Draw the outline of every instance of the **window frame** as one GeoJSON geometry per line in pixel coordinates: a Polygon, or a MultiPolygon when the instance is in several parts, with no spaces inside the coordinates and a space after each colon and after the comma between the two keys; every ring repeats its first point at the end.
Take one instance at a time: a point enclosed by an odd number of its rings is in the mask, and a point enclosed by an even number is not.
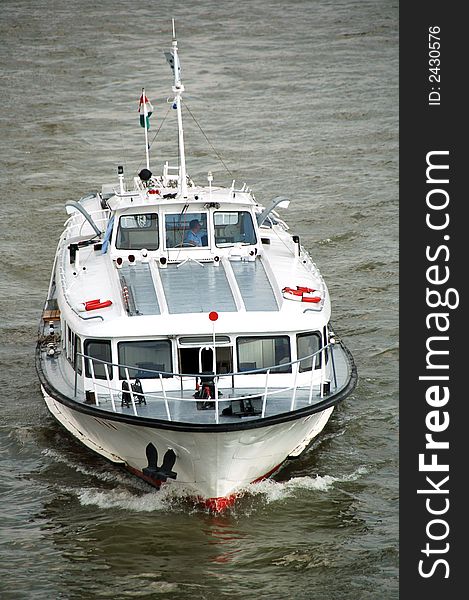
{"type": "Polygon", "coordinates": [[[301,361],[306,359],[300,357],[298,344],[299,340],[308,336],[314,336],[318,339],[319,343],[318,352],[318,357],[315,364],[315,370],[321,369],[322,365],[322,356],[323,340],[322,335],[320,331],[314,330],[316,331],[309,331],[297,334],[296,339],[296,347],[297,357],[299,368],[299,373],[309,372],[312,371],[312,358],[311,361],[311,367],[307,368],[301,368],[301,361]]]}
{"type": "Polygon", "coordinates": [[[247,210],[217,210],[213,212],[213,219],[214,241],[215,247],[219,248],[223,248],[230,247],[238,243],[243,243],[252,246],[258,244],[258,237],[256,233],[255,225],[253,215],[251,211],[247,210]],[[225,245],[218,246],[217,242],[216,227],[220,226],[215,224],[215,219],[217,214],[225,214],[234,213],[238,213],[238,225],[240,218],[239,214],[248,214],[251,220],[252,230],[254,241],[252,242],[221,242],[225,245]],[[225,244],[230,244],[229,246],[225,244]]]}
{"type": "MultiPolygon", "coordinates": [[[[104,345],[108,345],[109,349],[110,359],[108,362],[110,367],[112,363],[112,344],[110,339],[90,338],[84,339],[84,350],[83,354],[87,356],[91,356],[89,353],[89,345],[92,343],[104,345]]],[[[85,368],[85,376],[91,379],[91,371],[89,365],[89,360],[86,358],[84,358],[85,368]]],[[[96,375],[96,371],[93,365],[95,375],[95,379],[106,379],[106,375],[96,375]]],[[[112,366],[108,369],[109,375],[109,379],[112,380],[113,378],[113,370],[112,366]]],[[[104,371],[104,365],[103,368],[104,371]]]]}
{"type": "MultiPolygon", "coordinates": [[[[83,354],[83,346],[81,338],[75,333],[74,350],[74,360],[73,365],[78,375],[82,375],[83,371],[83,356],[80,355],[83,354]]],[[[112,373],[112,367],[111,370],[112,373]]]]}
{"type": "MultiPolygon", "coordinates": [[[[142,250],[144,248],[152,252],[159,250],[161,245],[160,224],[159,213],[154,211],[152,212],[126,213],[122,213],[117,220],[116,233],[114,244],[116,250],[129,252],[142,250]],[[134,217],[136,218],[140,216],[148,216],[156,218],[156,225],[155,229],[147,228],[155,233],[156,243],[151,245],[153,247],[148,247],[148,244],[137,247],[128,248],[124,248],[118,245],[121,226],[121,220],[124,218],[134,217]]],[[[132,231],[145,230],[145,228],[140,228],[137,227],[133,228],[126,228],[132,231]]]]}
{"type": "Polygon", "coordinates": [[[207,244],[200,246],[183,245],[184,243],[184,239],[182,240],[181,245],[173,246],[168,246],[167,241],[167,217],[174,216],[182,216],[180,212],[176,212],[173,210],[166,210],[162,215],[163,241],[163,246],[166,251],[176,251],[187,250],[187,249],[199,251],[203,250],[207,250],[211,248],[211,239],[209,211],[203,210],[185,213],[184,216],[193,215],[197,215],[187,220],[188,227],[183,236],[190,230],[189,224],[191,220],[195,219],[202,221],[205,217],[205,227],[207,239],[207,244]]]}
{"type": "MultiPolygon", "coordinates": [[[[121,340],[117,342],[117,356],[119,365],[126,363],[120,361],[120,349],[122,344],[128,344],[149,343],[153,342],[166,343],[168,346],[169,361],[170,361],[168,373],[174,373],[173,366],[174,359],[173,358],[173,345],[171,340],[167,338],[157,338],[155,339],[125,340],[121,340]]],[[[140,367],[127,365],[129,369],[129,375],[130,379],[135,379],[137,375],[132,376],[132,371],[137,371],[140,367]]],[[[125,370],[123,376],[121,376],[121,372],[126,368],[118,366],[118,378],[121,382],[126,379],[125,370]]],[[[155,372],[152,376],[139,376],[138,379],[158,379],[159,375],[155,372]]],[[[163,378],[172,378],[173,375],[161,373],[163,378]]]]}
{"type": "MultiPolygon", "coordinates": [[[[281,338],[288,339],[289,359],[288,363],[292,363],[292,350],[291,339],[288,334],[283,334],[281,335],[253,336],[238,336],[236,339],[236,364],[238,372],[242,375],[243,371],[240,371],[239,340],[247,340],[251,341],[260,340],[269,340],[281,338]]],[[[271,372],[272,375],[279,374],[287,374],[292,373],[292,364],[287,365],[288,369],[283,371],[281,369],[286,365],[273,365],[266,367],[258,367],[254,370],[265,371],[274,367],[276,368],[271,372]]],[[[245,371],[249,371],[252,369],[248,369],[245,371]]]]}

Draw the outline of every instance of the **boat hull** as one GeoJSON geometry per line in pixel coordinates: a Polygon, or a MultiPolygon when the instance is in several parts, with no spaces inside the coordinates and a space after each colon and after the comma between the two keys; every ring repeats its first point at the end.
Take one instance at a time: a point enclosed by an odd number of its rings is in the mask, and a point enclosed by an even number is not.
{"type": "Polygon", "coordinates": [[[174,429],[153,424],[120,421],[102,414],[94,414],[75,409],[71,403],[64,404],[41,388],[49,411],[67,430],[86,446],[113,462],[121,464],[137,475],[158,487],[163,482],[178,486],[182,494],[199,499],[212,508],[222,508],[249,484],[262,479],[275,472],[289,456],[297,456],[323,429],[332,413],[334,405],[312,414],[299,414],[296,418],[272,424],[261,424],[257,427],[241,428],[230,431],[196,430],[185,430],[180,425],[174,429]]]}

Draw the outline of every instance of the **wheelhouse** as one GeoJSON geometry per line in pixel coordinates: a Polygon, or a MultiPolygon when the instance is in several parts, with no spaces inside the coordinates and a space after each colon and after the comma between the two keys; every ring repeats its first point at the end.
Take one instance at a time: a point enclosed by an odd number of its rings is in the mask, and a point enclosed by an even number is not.
{"type": "Polygon", "coordinates": [[[108,235],[111,239],[111,253],[116,256],[124,256],[130,251],[147,251],[153,253],[165,254],[171,260],[180,260],[182,250],[191,252],[187,256],[194,256],[218,253],[240,246],[258,246],[259,235],[257,223],[252,207],[235,207],[228,205],[220,209],[220,203],[209,203],[198,205],[195,201],[188,210],[188,204],[163,204],[147,207],[143,205],[121,208],[114,214],[113,227],[108,235]]]}

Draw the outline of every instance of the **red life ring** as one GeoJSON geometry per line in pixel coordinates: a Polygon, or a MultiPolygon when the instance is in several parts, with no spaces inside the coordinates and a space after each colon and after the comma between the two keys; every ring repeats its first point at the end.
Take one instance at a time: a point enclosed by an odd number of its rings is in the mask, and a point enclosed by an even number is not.
{"type": "MultiPolygon", "coordinates": [[[[290,295],[301,297],[303,293],[298,286],[296,290],[289,287],[285,287],[282,291],[285,294],[292,294],[290,295]]],[[[308,288],[303,288],[306,289],[308,288]]]]}
{"type": "Polygon", "coordinates": [[[303,302],[318,303],[322,300],[321,296],[313,295],[315,291],[318,294],[317,290],[307,287],[301,286],[297,286],[295,290],[289,287],[282,288],[282,291],[284,298],[303,302]]]}

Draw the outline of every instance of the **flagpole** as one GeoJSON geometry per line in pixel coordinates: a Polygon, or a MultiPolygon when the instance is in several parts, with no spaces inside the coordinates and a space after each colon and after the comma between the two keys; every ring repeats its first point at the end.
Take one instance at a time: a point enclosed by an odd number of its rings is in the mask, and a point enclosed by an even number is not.
{"type": "Polygon", "coordinates": [[[148,133],[148,114],[147,110],[146,103],[145,89],[143,87],[142,90],[143,108],[144,122],[145,140],[146,162],[146,167],[149,171],[150,167],[149,156],[148,133]]]}

